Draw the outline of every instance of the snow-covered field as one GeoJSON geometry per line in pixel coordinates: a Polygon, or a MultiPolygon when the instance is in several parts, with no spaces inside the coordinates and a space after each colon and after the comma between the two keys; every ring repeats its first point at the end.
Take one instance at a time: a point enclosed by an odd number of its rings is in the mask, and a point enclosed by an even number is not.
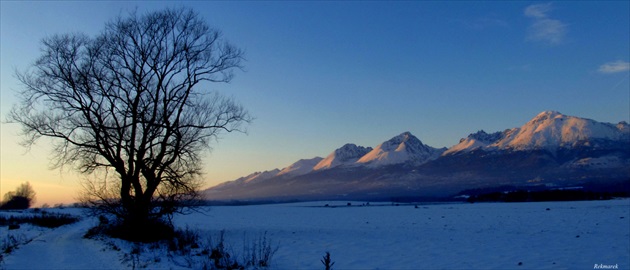
{"type": "MultiPolygon", "coordinates": [[[[445,204],[410,205],[374,204],[365,207],[359,202],[353,202],[350,208],[346,202],[317,202],[271,205],[210,207],[202,213],[175,217],[174,223],[179,227],[198,230],[203,237],[216,237],[224,229],[226,242],[236,255],[243,253],[243,245],[256,239],[265,233],[277,250],[272,260],[272,269],[324,269],[321,260],[325,252],[330,252],[335,269],[593,269],[597,266],[616,266],[620,269],[630,269],[630,199],[603,201],[514,203],[445,204]]],[[[98,222],[93,219],[85,219],[80,222],[55,229],[43,229],[26,225],[17,230],[8,231],[7,227],[0,227],[0,236],[3,242],[11,235],[20,235],[24,239],[32,239],[9,254],[5,254],[0,268],[13,269],[33,268],[48,269],[92,269],[96,268],[125,269],[134,266],[129,254],[132,245],[119,240],[95,240],[81,238],[87,229],[98,222]]],[[[179,269],[184,268],[186,257],[167,257],[165,249],[146,249],[135,261],[136,265],[151,268],[179,269]]],[[[66,212],[81,213],[76,209],[65,209],[66,212]]]]}

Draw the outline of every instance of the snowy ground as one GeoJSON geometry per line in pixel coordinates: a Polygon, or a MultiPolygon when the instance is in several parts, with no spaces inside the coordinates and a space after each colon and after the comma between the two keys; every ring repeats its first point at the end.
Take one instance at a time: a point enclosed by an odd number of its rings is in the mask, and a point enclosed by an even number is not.
{"type": "MultiPolygon", "coordinates": [[[[335,264],[333,269],[594,269],[595,265],[617,265],[619,269],[630,269],[630,200],[613,200],[609,201],[452,204],[412,205],[394,206],[390,204],[363,206],[357,201],[349,208],[345,202],[319,202],[273,205],[212,207],[203,213],[175,217],[175,224],[200,232],[203,237],[216,237],[221,230],[225,230],[226,241],[235,254],[242,253],[244,242],[250,242],[267,232],[267,236],[278,249],[272,260],[272,269],[323,269],[321,258],[328,250],[335,264]],[[336,207],[323,207],[327,203],[336,207]]],[[[18,230],[8,231],[7,227],[0,228],[0,236],[4,242],[9,235],[21,234],[32,240],[5,256],[0,268],[9,269],[34,268],[46,269],[129,268],[133,266],[128,253],[132,246],[119,240],[104,241],[85,239],[81,237],[89,227],[97,223],[92,219],[85,219],[78,223],[54,229],[43,229],[24,226],[18,230]]],[[[136,265],[151,268],[182,269],[187,258],[167,257],[165,249],[147,251],[137,259],[136,265]]]]}

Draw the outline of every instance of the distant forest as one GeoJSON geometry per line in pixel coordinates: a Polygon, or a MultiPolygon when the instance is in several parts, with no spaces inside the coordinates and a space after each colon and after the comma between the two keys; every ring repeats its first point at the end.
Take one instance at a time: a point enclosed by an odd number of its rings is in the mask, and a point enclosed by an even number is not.
{"type": "Polygon", "coordinates": [[[579,190],[558,190],[536,191],[517,190],[519,191],[505,192],[495,192],[470,196],[467,201],[472,203],[475,202],[528,202],[551,201],[568,201],[591,200],[609,200],[618,197],[630,197],[628,192],[599,192],[579,190]]]}

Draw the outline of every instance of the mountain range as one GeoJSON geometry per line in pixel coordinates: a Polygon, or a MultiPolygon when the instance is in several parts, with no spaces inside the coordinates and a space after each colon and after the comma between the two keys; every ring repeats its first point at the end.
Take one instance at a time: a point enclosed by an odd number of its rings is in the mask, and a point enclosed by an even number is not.
{"type": "Polygon", "coordinates": [[[426,145],[409,132],[404,132],[374,147],[364,147],[349,143],[333,151],[325,158],[302,159],[284,168],[255,173],[217,185],[202,192],[208,200],[270,200],[277,201],[300,200],[394,200],[399,199],[422,200],[446,199],[476,191],[504,188],[556,189],[570,187],[604,190],[628,189],[630,181],[630,126],[625,122],[614,124],[565,115],[555,111],[544,111],[520,127],[492,133],[488,133],[482,130],[469,135],[450,148],[436,148],[426,145]]]}

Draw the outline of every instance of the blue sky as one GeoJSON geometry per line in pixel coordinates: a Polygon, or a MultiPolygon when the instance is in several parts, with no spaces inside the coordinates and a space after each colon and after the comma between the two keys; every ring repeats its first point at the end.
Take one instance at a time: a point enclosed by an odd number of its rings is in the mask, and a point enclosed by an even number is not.
{"type": "MultiPolygon", "coordinates": [[[[20,87],[13,76],[15,69],[23,70],[38,57],[41,38],[56,33],[79,32],[96,35],[111,18],[136,8],[142,12],[168,7],[185,6],[194,8],[213,26],[222,30],[226,38],[246,51],[245,71],[239,72],[230,84],[204,85],[209,89],[232,96],[248,109],[256,119],[248,128],[248,134],[224,134],[206,159],[207,187],[257,171],[284,167],[301,158],[322,157],[349,141],[364,146],[373,146],[405,131],[410,131],[426,144],[436,147],[450,147],[469,134],[481,129],[491,132],[521,125],[543,110],[556,110],[563,113],[608,122],[628,121],[630,117],[630,70],[630,1],[566,2],[423,2],[258,2],[190,2],[50,1],[1,1],[1,120],[14,102],[14,90],[20,87]]],[[[70,171],[48,170],[48,151],[45,140],[29,152],[16,145],[18,127],[2,123],[1,194],[11,190],[21,182],[30,181],[43,199],[63,194],[67,200],[76,189],[80,178],[70,171]]]]}

